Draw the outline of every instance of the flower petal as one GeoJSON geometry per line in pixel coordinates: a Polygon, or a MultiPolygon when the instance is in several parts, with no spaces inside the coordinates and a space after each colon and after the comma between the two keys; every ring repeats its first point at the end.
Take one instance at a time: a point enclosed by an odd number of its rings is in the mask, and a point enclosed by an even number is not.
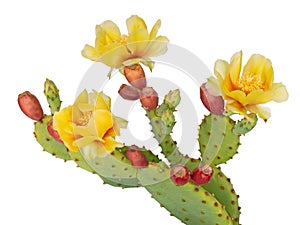
{"type": "Polygon", "coordinates": [[[128,33],[129,36],[134,35],[135,35],[135,33],[139,30],[146,30],[147,32],[147,27],[143,19],[135,15],[132,16],[126,20],[126,22],[128,33]]]}
{"type": "Polygon", "coordinates": [[[100,44],[110,44],[116,40],[119,40],[121,36],[121,35],[120,31],[117,25],[113,22],[109,20],[105,21],[99,25],[96,26],[96,43],[95,47],[98,48],[97,45],[100,44]]]}
{"type": "Polygon", "coordinates": [[[276,102],[282,102],[287,100],[289,96],[289,95],[285,86],[281,83],[274,83],[272,87],[273,96],[272,100],[274,100],[276,102]]]}
{"type": "Polygon", "coordinates": [[[100,58],[99,58],[101,54],[93,47],[89,45],[85,45],[85,46],[81,53],[83,57],[87,58],[93,61],[99,61],[100,58]]]}
{"type": "Polygon", "coordinates": [[[254,74],[258,76],[260,76],[260,80],[264,85],[264,90],[266,90],[270,89],[273,83],[274,79],[274,74],[272,64],[270,60],[263,56],[258,54],[253,54],[255,55],[252,55],[244,67],[243,71],[243,75],[246,74],[254,74]]]}
{"type": "Polygon", "coordinates": [[[118,148],[123,147],[123,144],[119,142],[118,142],[114,139],[112,137],[108,137],[104,139],[105,141],[103,145],[105,147],[106,151],[111,152],[115,150],[115,148],[118,148]]]}
{"type": "Polygon", "coordinates": [[[242,115],[246,115],[247,113],[245,107],[239,103],[235,101],[228,101],[226,105],[226,111],[229,112],[237,113],[242,115]]]}
{"type": "Polygon", "coordinates": [[[153,27],[152,27],[149,38],[151,40],[155,38],[161,25],[161,20],[157,20],[153,27]]]}
{"type": "Polygon", "coordinates": [[[256,105],[251,105],[247,106],[247,108],[250,112],[258,114],[258,116],[264,120],[265,121],[267,121],[271,115],[270,110],[269,108],[263,107],[256,105]]]}
{"type": "Polygon", "coordinates": [[[107,65],[108,66],[115,68],[119,68],[122,66],[122,62],[129,58],[130,56],[130,52],[129,54],[127,47],[119,43],[114,43],[109,45],[108,45],[104,51],[104,54],[96,61],[99,61],[107,65]]]}
{"type": "Polygon", "coordinates": [[[231,82],[234,86],[235,90],[238,87],[240,75],[241,70],[242,56],[242,51],[238,51],[240,52],[235,53],[232,57],[230,62],[229,71],[228,70],[231,81],[231,82]]]}
{"type": "MultiPolygon", "coordinates": [[[[246,94],[243,92],[239,90],[233,90],[235,91],[226,92],[226,96],[237,101],[243,105],[246,105],[247,101],[246,103],[246,94]]],[[[225,90],[224,88],[223,90],[225,90]]]]}
{"type": "Polygon", "coordinates": [[[215,62],[214,69],[214,73],[220,81],[224,79],[227,74],[229,69],[229,65],[226,61],[222,60],[218,60],[215,62]]]}
{"type": "Polygon", "coordinates": [[[167,49],[168,49],[167,47],[169,40],[167,37],[163,36],[159,36],[154,40],[148,42],[148,45],[144,52],[143,57],[145,58],[158,56],[166,53],[167,49]]]}
{"type": "Polygon", "coordinates": [[[97,131],[97,136],[100,138],[98,139],[102,139],[108,130],[113,127],[114,122],[113,120],[113,116],[111,112],[107,110],[96,110],[94,113],[93,117],[94,121],[93,121],[97,131]]]}
{"type": "Polygon", "coordinates": [[[81,138],[80,138],[73,142],[79,147],[77,148],[81,148],[90,144],[97,140],[98,139],[94,136],[85,136],[81,138]]]}

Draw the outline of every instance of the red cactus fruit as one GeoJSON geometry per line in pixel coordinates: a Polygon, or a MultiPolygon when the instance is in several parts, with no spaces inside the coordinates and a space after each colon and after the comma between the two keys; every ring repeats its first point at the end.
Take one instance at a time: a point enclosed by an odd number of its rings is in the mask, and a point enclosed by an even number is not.
{"type": "Polygon", "coordinates": [[[187,183],[190,179],[190,173],[189,169],[186,166],[179,164],[172,168],[170,173],[170,177],[174,184],[178,185],[176,186],[181,186],[187,183]]]}
{"type": "Polygon", "coordinates": [[[200,90],[200,96],[201,100],[204,105],[211,113],[219,115],[222,115],[224,110],[224,101],[222,96],[215,96],[209,93],[205,85],[207,84],[205,83],[201,85],[200,90]]]}
{"type": "Polygon", "coordinates": [[[139,64],[135,64],[131,66],[125,66],[124,69],[124,74],[128,82],[133,86],[139,89],[141,89],[145,87],[146,85],[146,80],[144,71],[141,65],[139,64]]]}
{"type": "Polygon", "coordinates": [[[198,167],[192,172],[191,179],[192,182],[197,185],[203,185],[208,183],[211,179],[213,175],[213,170],[211,166],[207,165],[202,165],[198,167]]]}
{"type": "Polygon", "coordinates": [[[33,120],[34,120],[38,121],[42,119],[44,115],[43,110],[41,106],[39,101],[36,96],[32,94],[28,91],[26,91],[18,95],[18,103],[21,110],[24,114],[33,120]]]}
{"type": "Polygon", "coordinates": [[[47,127],[47,129],[49,133],[57,142],[62,143],[64,142],[61,140],[59,135],[57,131],[55,129],[54,131],[53,125],[53,121],[52,119],[48,122],[47,127]]]}
{"type": "Polygon", "coordinates": [[[132,165],[139,168],[143,168],[148,167],[148,160],[147,160],[145,155],[142,153],[140,148],[134,145],[133,145],[129,147],[128,148],[126,151],[126,155],[127,157],[130,161],[132,165]]]}
{"type": "Polygon", "coordinates": [[[123,83],[120,87],[119,91],[118,92],[120,96],[124,99],[129,100],[136,100],[140,98],[140,94],[139,90],[131,86],[124,84],[123,83]]]}
{"type": "Polygon", "coordinates": [[[156,91],[151,87],[146,87],[142,89],[141,94],[140,101],[143,106],[148,110],[150,110],[155,109],[158,105],[158,95],[156,91]]]}

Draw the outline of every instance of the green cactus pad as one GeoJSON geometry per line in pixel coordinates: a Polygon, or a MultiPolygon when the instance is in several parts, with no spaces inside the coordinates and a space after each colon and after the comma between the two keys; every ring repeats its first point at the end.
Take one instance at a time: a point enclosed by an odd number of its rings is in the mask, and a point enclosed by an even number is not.
{"type": "Polygon", "coordinates": [[[38,143],[42,146],[44,150],[56,157],[59,158],[66,160],[66,161],[71,159],[68,152],[67,148],[62,144],[56,141],[49,133],[47,129],[47,124],[52,118],[52,116],[45,116],[41,121],[35,122],[35,127],[34,134],[38,143]]]}
{"type": "Polygon", "coordinates": [[[240,144],[239,139],[239,135],[235,134],[232,132],[235,125],[235,122],[228,117],[227,117],[212,114],[205,117],[202,122],[200,126],[199,133],[199,137],[198,141],[199,141],[200,152],[204,163],[207,164],[217,165],[226,162],[230,159],[235,155],[240,144]]]}
{"type": "Polygon", "coordinates": [[[130,162],[121,152],[115,151],[111,154],[104,157],[98,157],[90,154],[89,149],[82,148],[81,153],[88,164],[99,176],[104,178],[109,185],[112,181],[115,185],[112,186],[129,187],[135,187],[139,186],[137,178],[137,173],[138,169],[132,166],[130,162]]]}
{"type": "Polygon", "coordinates": [[[248,118],[243,118],[242,120],[238,121],[234,127],[233,132],[238,135],[244,135],[250,131],[256,126],[257,122],[258,119],[256,114],[253,113],[249,115],[248,114],[248,118]]]}
{"type": "MultiPolygon", "coordinates": [[[[230,179],[225,176],[222,172],[220,168],[212,167],[214,171],[213,176],[212,178],[208,184],[202,186],[205,190],[214,195],[214,196],[225,208],[227,212],[231,218],[233,222],[233,225],[238,225],[239,223],[239,215],[240,215],[238,203],[238,197],[230,181],[230,179]]],[[[200,166],[201,162],[200,160],[196,159],[189,159],[186,165],[190,170],[191,171],[192,171],[199,166],[200,166]]]]}
{"type": "Polygon", "coordinates": [[[177,186],[169,179],[165,180],[165,181],[150,185],[145,187],[159,203],[169,211],[171,215],[176,217],[184,223],[188,225],[213,225],[217,224],[222,225],[233,225],[232,221],[230,217],[226,211],[226,207],[222,206],[220,202],[211,194],[203,188],[199,186],[189,183],[183,186],[177,186]]]}

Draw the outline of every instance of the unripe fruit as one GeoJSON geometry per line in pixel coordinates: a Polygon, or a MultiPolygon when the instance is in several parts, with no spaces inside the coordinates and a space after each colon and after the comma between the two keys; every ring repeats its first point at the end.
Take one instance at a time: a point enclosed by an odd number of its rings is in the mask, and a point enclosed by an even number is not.
{"type": "Polygon", "coordinates": [[[143,168],[148,167],[148,160],[147,160],[145,155],[143,154],[142,153],[140,148],[134,145],[131,146],[130,145],[126,151],[126,155],[127,157],[130,161],[132,165],[139,168],[143,168]]]}
{"type": "Polygon", "coordinates": [[[143,106],[144,107],[148,110],[150,110],[155,109],[158,105],[158,95],[156,91],[151,87],[146,87],[142,89],[141,94],[140,101],[143,106]]]}
{"type": "Polygon", "coordinates": [[[57,131],[55,129],[54,131],[53,125],[53,121],[52,119],[48,122],[47,127],[47,129],[49,133],[57,142],[62,143],[64,142],[61,140],[59,135],[57,131]]]}
{"type": "Polygon", "coordinates": [[[38,121],[42,119],[44,115],[43,110],[38,99],[37,99],[35,95],[32,94],[28,91],[26,91],[21,94],[19,94],[18,99],[18,103],[21,110],[25,115],[34,120],[38,121]]]}
{"type": "Polygon", "coordinates": [[[139,90],[138,90],[135,88],[131,86],[124,84],[123,83],[120,87],[120,88],[118,92],[120,96],[124,99],[129,100],[136,100],[140,98],[140,94],[139,90]]]}
{"type": "Polygon", "coordinates": [[[224,110],[224,101],[222,96],[215,96],[209,93],[205,85],[207,84],[205,83],[201,85],[200,90],[200,96],[201,100],[204,105],[211,113],[219,115],[222,115],[224,110]]]}
{"type": "Polygon", "coordinates": [[[130,66],[125,66],[124,69],[124,74],[128,82],[133,86],[139,89],[146,87],[146,80],[144,71],[141,65],[139,64],[135,64],[130,66]]]}

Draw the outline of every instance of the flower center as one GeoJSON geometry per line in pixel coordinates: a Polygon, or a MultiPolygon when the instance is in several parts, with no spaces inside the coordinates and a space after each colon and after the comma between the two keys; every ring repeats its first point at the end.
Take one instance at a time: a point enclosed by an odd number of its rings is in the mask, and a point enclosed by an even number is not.
{"type": "Polygon", "coordinates": [[[92,111],[87,111],[89,112],[85,112],[81,113],[81,115],[77,123],[77,125],[84,126],[86,126],[88,123],[91,117],[92,113],[92,111]]]}
{"type": "Polygon", "coordinates": [[[253,73],[249,73],[247,74],[243,74],[241,78],[240,77],[239,86],[238,84],[239,89],[243,91],[247,95],[251,92],[255,90],[262,90],[264,87],[264,85],[260,78],[260,77],[253,73]]]}
{"type": "Polygon", "coordinates": [[[112,42],[123,44],[121,45],[126,45],[127,44],[127,40],[128,36],[126,35],[121,35],[120,38],[121,39],[115,40],[112,42]]]}

